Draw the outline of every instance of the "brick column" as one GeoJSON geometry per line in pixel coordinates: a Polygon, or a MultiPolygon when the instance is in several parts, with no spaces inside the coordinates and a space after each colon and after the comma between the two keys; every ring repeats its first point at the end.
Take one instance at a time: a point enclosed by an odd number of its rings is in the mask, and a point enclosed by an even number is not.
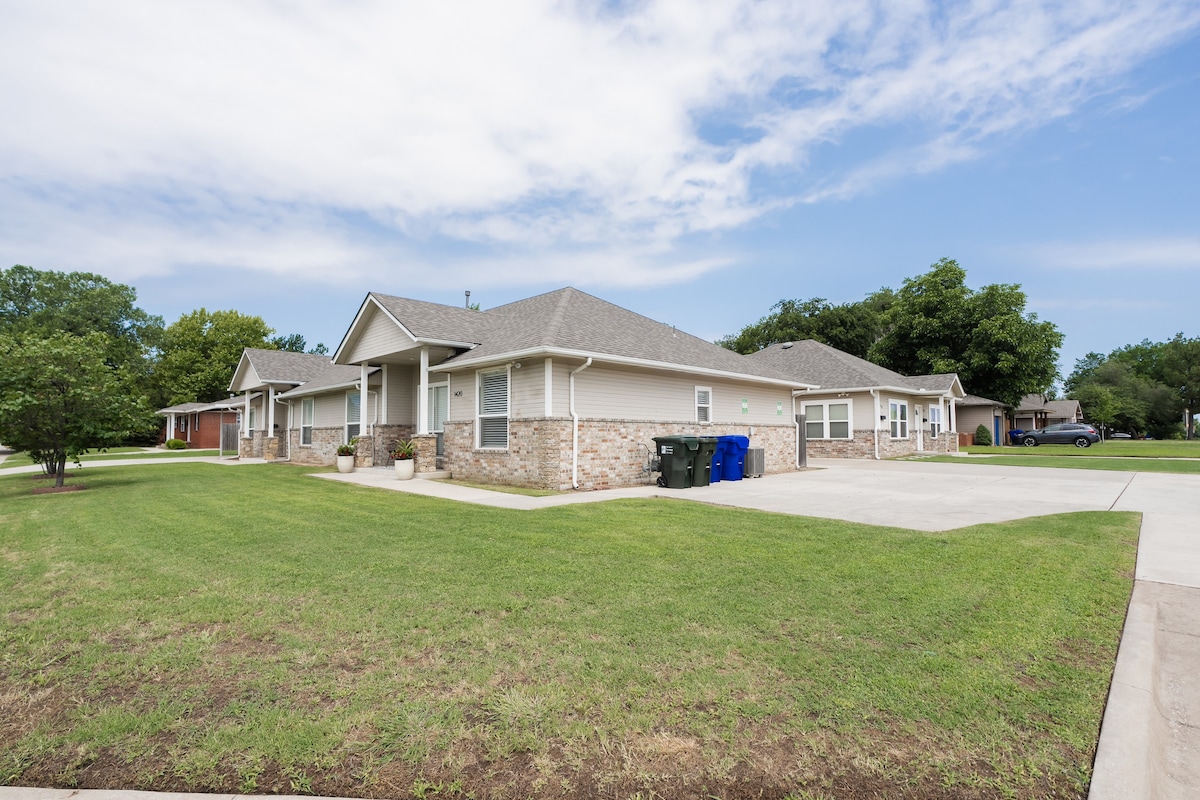
{"type": "Polygon", "coordinates": [[[357,437],[356,448],[355,467],[371,467],[375,465],[374,437],[370,435],[361,435],[357,437]]]}
{"type": "Polygon", "coordinates": [[[415,444],[416,454],[416,462],[415,469],[417,473],[435,472],[437,468],[437,438],[435,434],[415,435],[412,440],[415,444]]]}

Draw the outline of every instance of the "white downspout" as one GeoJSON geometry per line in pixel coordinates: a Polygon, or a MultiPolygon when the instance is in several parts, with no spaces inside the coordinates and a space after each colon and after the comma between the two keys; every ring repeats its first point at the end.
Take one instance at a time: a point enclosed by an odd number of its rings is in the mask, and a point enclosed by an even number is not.
{"type": "Polygon", "coordinates": [[[792,418],[796,429],[795,446],[795,456],[796,468],[800,469],[800,436],[801,432],[800,423],[798,417],[796,401],[799,392],[792,390],[792,418]]]}
{"type": "Polygon", "coordinates": [[[871,389],[870,392],[874,399],[874,412],[872,416],[874,429],[874,433],[873,437],[874,443],[874,460],[880,460],[879,443],[879,417],[881,408],[879,395],[877,389],[871,389]]]}
{"type": "Polygon", "coordinates": [[[578,476],[578,440],[579,418],[575,405],[575,376],[591,365],[593,361],[592,357],[588,357],[584,364],[572,371],[569,376],[570,410],[573,422],[572,455],[572,489],[579,489],[578,476]]]}
{"type": "Polygon", "coordinates": [[[285,462],[290,462],[292,456],[291,443],[291,430],[293,422],[293,417],[294,411],[292,398],[286,401],[288,410],[287,415],[287,424],[285,432],[287,443],[285,462]]]}

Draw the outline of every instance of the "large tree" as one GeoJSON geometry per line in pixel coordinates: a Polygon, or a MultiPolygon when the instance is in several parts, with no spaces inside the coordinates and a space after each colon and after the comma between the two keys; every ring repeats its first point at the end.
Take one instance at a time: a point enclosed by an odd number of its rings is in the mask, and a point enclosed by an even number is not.
{"type": "Polygon", "coordinates": [[[145,392],[153,352],[162,333],[162,318],[148,313],[136,306],[136,290],[91,273],[44,271],[21,265],[16,265],[0,272],[0,333],[46,336],[61,332],[81,336],[99,332],[105,337],[100,350],[108,364],[123,371],[132,390],[145,392]]]}
{"type": "Polygon", "coordinates": [[[883,333],[882,315],[892,304],[894,296],[890,289],[884,288],[857,302],[835,305],[822,298],[781,300],[771,308],[771,313],[737,333],[718,341],[720,345],[744,354],[752,353],[774,344],[805,339],[813,339],[865,359],[870,347],[883,333]]]}
{"type": "Polygon", "coordinates": [[[56,476],[56,486],[63,486],[66,462],[89,449],[116,445],[157,425],[143,397],[128,392],[128,381],[119,368],[107,363],[104,354],[110,338],[100,333],[75,334],[60,332],[45,337],[32,333],[14,335],[0,334],[0,412],[0,441],[26,452],[56,476]]]}
{"type": "MultiPolygon", "coordinates": [[[[1178,437],[1188,395],[1189,341],[1180,334],[1170,341],[1157,343],[1148,340],[1116,349],[1106,356],[1094,352],[1077,361],[1075,368],[1064,384],[1068,396],[1079,400],[1086,417],[1096,422],[1135,434],[1146,434],[1159,438],[1178,437]]],[[[1200,382],[1200,343],[1195,352],[1193,386],[1200,382]]]]}
{"type": "Polygon", "coordinates": [[[883,318],[886,333],[870,348],[870,360],[904,374],[957,373],[967,391],[1016,406],[1024,394],[1048,392],[1057,375],[1056,363],[1063,336],[1051,322],[1039,321],[1036,314],[1025,312],[1026,297],[1017,284],[991,284],[974,292],[965,285],[966,271],[951,259],[942,259],[923,275],[906,280],[883,318]]]}
{"type": "Polygon", "coordinates": [[[278,349],[269,338],[274,331],[258,316],[246,315],[234,310],[208,312],[202,308],[183,315],[164,330],[156,377],[157,390],[156,401],[164,406],[193,401],[212,402],[226,397],[229,383],[245,348],[278,349]]]}
{"type": "Polygon", "coordinates": [[[1194,417],[1200,410],[1200,338],[1186,338],[1180,333],[1165,344],[1162,362],[1163,374],[1163,382],[1173,391],[1177,391],[1183,410],[1187,439],[1195,438],[1194,417]]]}

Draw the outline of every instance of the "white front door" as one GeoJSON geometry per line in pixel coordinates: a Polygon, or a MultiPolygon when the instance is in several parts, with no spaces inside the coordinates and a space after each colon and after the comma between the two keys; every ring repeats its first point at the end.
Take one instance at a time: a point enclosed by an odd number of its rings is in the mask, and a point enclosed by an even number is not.
{"type": "Polygon", "coordinates": [[[916,430],[916,450],[923,453],[924,447],[924,420],[922,416],[922,407],[918,405],[914,407],[914,418],[916,430]]]}

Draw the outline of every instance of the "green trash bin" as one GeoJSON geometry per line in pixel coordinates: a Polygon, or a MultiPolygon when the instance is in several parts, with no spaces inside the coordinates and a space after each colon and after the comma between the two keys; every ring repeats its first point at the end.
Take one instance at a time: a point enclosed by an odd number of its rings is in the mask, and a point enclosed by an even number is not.
{"type": "Polygon", "coordinates": [[[698,449],[694,452],[692,470],[692,486],[700,487],[710,485],[712,459],[719,440],[715,437],[698,437],[698,449]]]}
{"type": "Polygon", "coordinates": [[[699,449],[699,439],[695,437],[668,436],[654,438],[660,463],[661,474],[658,480],[658,485],[667,488],[683,489],[692,486],[692,472],[695,452],[699,449]]]}

